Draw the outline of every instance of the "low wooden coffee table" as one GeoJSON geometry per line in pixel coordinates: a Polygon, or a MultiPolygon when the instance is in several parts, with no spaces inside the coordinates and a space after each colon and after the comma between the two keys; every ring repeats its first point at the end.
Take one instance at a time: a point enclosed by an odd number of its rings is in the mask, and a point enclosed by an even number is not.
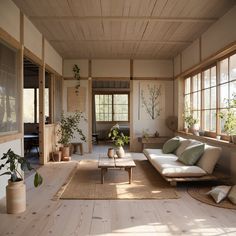
{"type": "Polygon", "coordinates": [[[108,157],[101,157],[100,159],[99,157],[98,168],[101,168],[101,182],[103,185],[104,181],[104,176],[106,172],[107,172],[109,168],[118,168],[123,169],[128,172],[129,178],[129,184],[131,184],[132,180],[132,168],[136,166],[134,162],[131,158],[113,158],[109,159],[108,157]]]}

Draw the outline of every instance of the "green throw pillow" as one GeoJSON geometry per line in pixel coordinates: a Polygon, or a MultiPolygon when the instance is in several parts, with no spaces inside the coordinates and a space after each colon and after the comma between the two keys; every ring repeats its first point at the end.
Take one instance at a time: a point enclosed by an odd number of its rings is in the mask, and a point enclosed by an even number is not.
{"type": "Polygon", "coordinates": [[[180,141],[179,137],[175,137],[165,142],[163,146],[163,150],[162,150],[165,154],[174,152],[179,146],[180,145],[180,141]]]}
{"type": "Polygon", "coordinates": [[[204,144],[199,144],[191,146],[190,146],[185,149],[184,151],[180,156],[178,160],[184,164],[187,165],[194,165],[200,158],[204,151],[204,144]]]}

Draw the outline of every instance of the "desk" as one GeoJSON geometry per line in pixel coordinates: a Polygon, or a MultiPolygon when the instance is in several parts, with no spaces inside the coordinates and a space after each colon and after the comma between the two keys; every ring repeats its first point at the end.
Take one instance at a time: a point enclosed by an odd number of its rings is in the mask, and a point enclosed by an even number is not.
{"type": "Polygon", "coordinates": [[[162,148],[163,144],[169,139],[171,138],[167,136],[160,136],[158,137],[138,137],[138,141],[142,143],[142,149],[153,147],[154,148],[162,148]]]}
{"type": "Polygon", "coordinates": [[[39,135],[37,134],[25,134],[24,137],[24,142],[25,156],[28,153],[30,153],[32,148],[35,147],[37,151],[38,157],[39,155],[39,135]]]}

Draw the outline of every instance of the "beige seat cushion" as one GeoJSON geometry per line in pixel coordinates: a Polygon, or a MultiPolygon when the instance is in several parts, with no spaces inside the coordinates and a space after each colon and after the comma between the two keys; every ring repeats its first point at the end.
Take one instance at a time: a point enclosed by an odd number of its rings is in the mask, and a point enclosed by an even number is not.
{"type": "Polygon", "coordinates": [[[221,154],[222,149],[219,147],[212,146],[208,145],[205,145],[205,149],[203,154],[197,163],[197,167],[198,166],[204,170],[209,174],[213,174],[212,173],[217,162],[221,154]]]}
{"type": "Polygon", "coordinates": [[[158,171],[160,173],[164,176],[169,177],[198,177],[206,175],[206,172],[199,167],[197,166],[187,166],[177,161],[178,157],[176,155],[172,154],[164,154],[161,149],[144,149],[144,153],[151,163],[158,171]]]}

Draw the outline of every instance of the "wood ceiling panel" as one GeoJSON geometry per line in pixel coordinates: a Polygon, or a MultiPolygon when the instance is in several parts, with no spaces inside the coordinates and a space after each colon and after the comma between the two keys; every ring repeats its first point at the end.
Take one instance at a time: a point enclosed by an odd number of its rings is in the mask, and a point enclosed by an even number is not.
{"type": "Polygon", "coordinates": [[[102,15],[105,16],[150,16],[156,1],[157,0],[144,0],[146,1],[140,0],[101,0],[102,11],[102,15]]]}
{"type": "Polygon", "coordinates": [[[190,17],[195,18],[195,17],[199,18],[204,17],[208,18],[215,17],[219,17],[223,14],[236,3],[236,1],[234,0],[161,0],[159,1],[158,1],[153,11],[153,16],[172,17],[190,17]]]}
{"type": "Polygon", "coordinates": [[[167,58],[171,58],[186,47],[206,30],[213,23],[235,4],[236,0],[13,0],[16,4],[30,19],[56,49],[64,58],[167,58]]]}

